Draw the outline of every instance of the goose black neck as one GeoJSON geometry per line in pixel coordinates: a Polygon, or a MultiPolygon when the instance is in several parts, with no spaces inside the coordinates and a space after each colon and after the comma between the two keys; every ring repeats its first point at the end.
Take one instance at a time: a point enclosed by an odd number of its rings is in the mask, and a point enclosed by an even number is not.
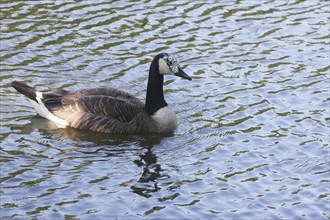
{"type": "Polygon", "coordinates": [[[167,106],[167,104],[164,98],[163,89],[163,85],[164,77],[163,75],[159,73],[159,69],[158,62],[159,58],[157,56],[152,62],[150,66],[148,82],[146,98],[145,108],[149,115],[153,115],[158,110],[166,106],[167,106]]]}

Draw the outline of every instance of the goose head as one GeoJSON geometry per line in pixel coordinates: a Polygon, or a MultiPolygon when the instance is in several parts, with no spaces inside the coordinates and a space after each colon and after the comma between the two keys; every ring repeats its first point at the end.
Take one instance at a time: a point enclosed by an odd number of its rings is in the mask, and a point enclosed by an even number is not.
{"type": "MultiPolygon", "coordinates": [[[[156,55],[153,60],[150,66],[148,83],[146,97],[145,108],[149,115],[154,115],[158,111],[163,108],[167,106],[167,104],[164,98],[163,87],[164,75],[173,75],[181,77],[185,79],[191,80],[191,77],[186,74],[182,69],[179,64],[176,58],[172,55],[168,53],[161,53],[156,55]]],[[[175,122],[173,114],[172,115],[172,122],[175,122]]],[[[158,124],[164,124],[163,121],[158,124]]]]}
{"type": "Polygon", "coordinates": [[[177,76],[190,80],[192,80],[191,77],[184,72],[176,58],[172,55],[168,53],[162,53],[156,56],[158,59],[159,74],[164,75],[173,75],[177,76]]]}

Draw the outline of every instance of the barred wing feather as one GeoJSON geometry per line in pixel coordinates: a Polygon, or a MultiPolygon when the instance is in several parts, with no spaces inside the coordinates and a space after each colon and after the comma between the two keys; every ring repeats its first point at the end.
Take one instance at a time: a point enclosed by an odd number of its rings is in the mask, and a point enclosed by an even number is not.
{"type": "MultiPolygon", "coordinates": [[[[48,93],[44,94],[43,102],[50,112],[62,119],[63,119],[72,127],[83,129],[87,129],[99,132],[111,133],[111,130],[115,130],[120,133],[123,128],[127,128],[130,122],[141,113],[144,115],[144,105],[140,100],[129,94],[115,89],[92,89],[90,90],[84,90],[77,92],[68,92],[64,90],[56,92],[48,93]]],[[[134,129],[134,124],[131,124],[129,128],[134,129]]]]}

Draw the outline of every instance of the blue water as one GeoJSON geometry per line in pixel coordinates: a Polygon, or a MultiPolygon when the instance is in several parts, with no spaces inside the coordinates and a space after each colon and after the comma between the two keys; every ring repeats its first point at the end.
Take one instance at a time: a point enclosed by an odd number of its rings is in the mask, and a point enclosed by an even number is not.
{"type": "Polygon", "coordinates": [[[329,16],[330,6],[328,1],[303,0],[299,1],[163,1],[5,1],[1,3],[1,23],[1,132],[0,219],[251,219],[330,219],[330,189],[329,138],[330,128],[329,47],[330,43],[329,16]],[[23,81],[43,92],[57,87],[70,90],[99,87],[113,87],[122,89],[144,100],[146,89],[148,69],[153,56],[164,51],[175,54],[183,67],[193,80],[187,81],[169,76],[165,78],[165,98],[178,115],[179,126],[173,135],[107,135],[67,128],[57,128],[55,124],[37,116],[28,102],[9,85],[12,80],[23,81]]]}

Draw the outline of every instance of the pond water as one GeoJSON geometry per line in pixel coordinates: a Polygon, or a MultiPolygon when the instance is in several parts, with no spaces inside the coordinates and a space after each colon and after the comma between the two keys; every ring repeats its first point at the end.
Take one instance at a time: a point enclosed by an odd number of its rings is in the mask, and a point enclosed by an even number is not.
{"type": "Polygon", "coordinates": [[[10,1],[1,1],[1,155],[1,201],[0,214],[2,219],[237,219],[330,219],[330,191],[329,134],[330,130],[329,57],[329,1],[304,0],[230,1],[81,1],[10,1]],[[38,116],[28,102],[9,85],[12,80],[24,81],[44,92],[53,88],[76,89],[103,87],[120,88],[144,100],[146,89],[148,68],[154,55],[165,51],[175,54],[185,70],[194,80],[188,81],[169,76],[165,80],[165,98],[178,115],[179,126],[173,135],[107,135],[67,128],[63,129],[38,116]]]}

